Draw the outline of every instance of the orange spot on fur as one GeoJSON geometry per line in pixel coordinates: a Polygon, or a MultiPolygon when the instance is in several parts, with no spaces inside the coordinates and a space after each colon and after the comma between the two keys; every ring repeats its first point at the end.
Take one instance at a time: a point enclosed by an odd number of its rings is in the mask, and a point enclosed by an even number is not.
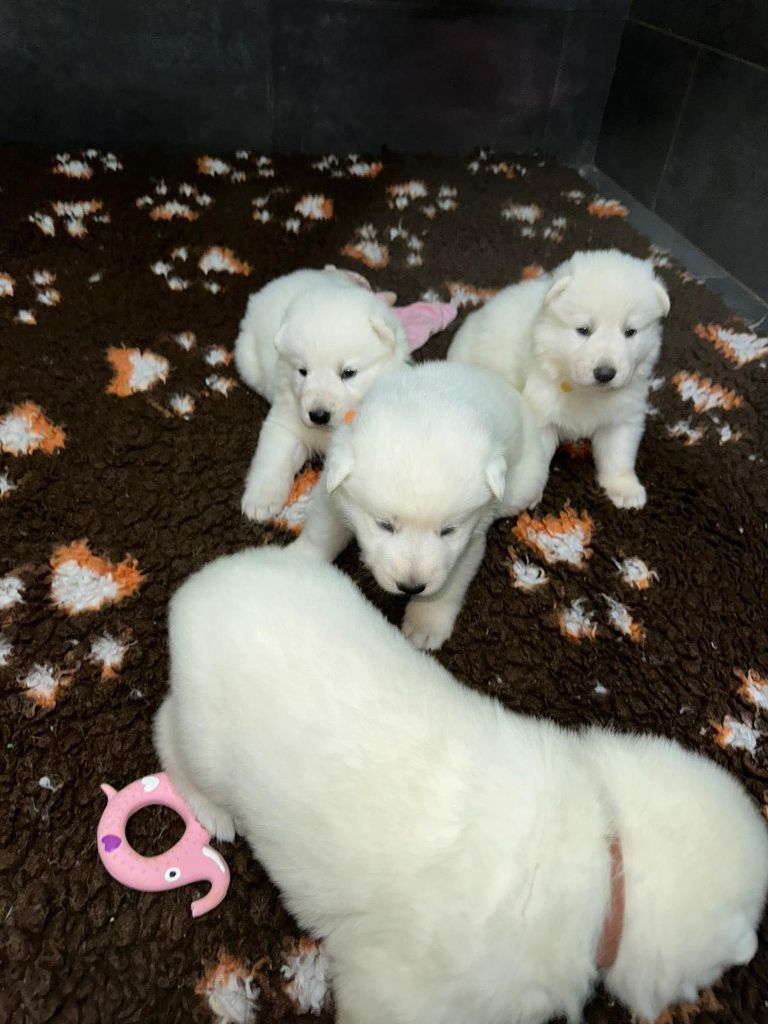
{"type": "Polygon", "coordinates": [[[478,305],[491,298],[497,293],[497,289],[489,288],[479,288],[463,282],[447,282],[447,287],[452,301],[456,304],[463,306],[469,304],[474,305],[478,305]]]}
{"type": "Polygon", "coordinates": [[[344,424],[350,425],[357,418],[358,414],[358,410],[349,410],[344,417],[344,424]]]}
{"type": "Polygon", "coordinates": [[[164,204],[151,208],[149,216],[154,221],[170,221],[174,219],[181,219],[190,222],[197,220],[199,217],[199,213],[188,208],[181,209],[179,205],[164,204]]]}
{"type": "Polygon", "coordinates": [[[371,162],[370,164],[364,165],[358,163],[352,165],[351,173],[356,177],[376,178],[383,169],[383,163],[379,162],[371,162]]]}
{"type": "Polygon", "coordinates": [[[237,258],[232,249],[218,246],[211,246],[201,257],[198,265],[204,274],[214,271],[220,271],[247,276],[252,272],[248,263],[237,258]]]}
{"type": "Polygon", "coordinates": [[[115,564],[92,553],[86,539],[56,548],[50,559],[52,574],[52,598],[57,607],[70,614],[96,610],[109,604],[116,604],[133,595],[145,579],[134,558],[127,556],[122,562],[115,564]],[[105,577],[103,588],[93,587],[94,577],[105,577]]]}
{"type": "Polygon", "coordinates": [[[694,1003],[679,1004],[666,1010],[656,1019],[655,1024],[691,1024],[703,1012],[716,1012],[724,1009],[712,990],[708,989],[703,992],[698,1002],[694,1003]]]}
{"type": "Polygon", "coordinates": [[[294,210],[309,220],[328,220],[333,218],[334,209],[333,200],[323,195],[313,194],[308,194],[301,197],[295,205],[294,210]]]}
{"type": "Polygon", "coordinates": [[[65,673],[58,669],[39,665],[31,670],[22,682],[24,696],[39,708],[50,709],[56,706],[57,701],[62,695],[64,690],[71,684],[73,677],[72,673],[65,673]]]}
{"type": "Polygon", "coordinates": [[[630,626],[629,637],[636,643],[641,642],[645,637],[645,629],[637,623],[633,622],[630,626]]]}
{"type": "Polygon", "coordinates": [[[710,378],[702,378],[698,372],[680,371],[673,376],[672,381],[681,397],[692,402],[696,411],[701,412],[714,408],[721,408],[727,411],[739,407],[743,404],[743,400],[736,392],[714,384],[710,378]]]}
{"type": "Polygon", "coordinates": [[[594,526],[591,517],[584,511],[580,516],[567,504],[559,516],[549,515],[542,518],[533,518],[527,511],[519,515],[513,531],[518,538],[547,562],[552,563],[564,561],[578,568],[583,568],[585,562],[592,554],[590,547],[594,526]]]}
{"type": "Polygon", "coordinates": [[[137,348],[112,347],[107,350],[107,358],[114,371],[114,378],[105,390],[107,394],[113,394],[123,398],[135,393],[148,390],[159,381],[164,382],[167,378],[170,367],[166,359],[148,350],[141,351],[137,348]]]}
{"type": "Polygon", "coordinates": [[[531,264],[524,267],[521,276],[521,280],[530,280],[538,278],[545,272],[543,267],[539,264],[531,264]]]}
{"type": "Polygon", "coordinates": [[[573,458],[578,459],[587,459],[591,457],[592,452],[591,441],[588,439],[581,439],[577,441],[564,443],[559,446],[559,450],[563,451],[573,458]]]}
{"type": "Polygon", "coordinates": [[[768,354],[768,338],[758,336],[753,332],[742,332],[732,331],[714,324],[704,325],[700,323],[694,326],[694,331],[698,337],[712,344],[716,350],[739,368],[768,354]]]}
{"type": "Polygon", "coordinates": [[[768,710],[768,679],[764,678],[750,668],[746,673],[740,669],[734,669],[734,674],[742,682],[737,693],[749,703],[763,710],[768,710]]]}
{"type": "Polygon", "coordinates": [[[321,471],[307,465],[295,478],[292,487],[281,514],[275,517],[273,521],[276,526],[289,530],[298,535],[303,528],[304,517],[306,513],[306,507],[311,493],[320,479],[321,471]]]}
{"type": "Polygon", "coordinates": [[[210,1009],[219,1021],[233,1020],[227,1012],[227,1004],[231,1005],[234,997],[237,1004],[244,1008],[252,1006],[255,1010],[259,990],[254,981],[259,980],[263,989],[269,988],[259,973],[269,962],[268,958],[262,958],[250,968],[242,961],[223,951],[219,951],[218,961],[207,968],[195,987],[195,993],[207,1000],[210,1009]]]}
{"type": "Polygon", "coordinates": [[[15,407],[5,416],[0,419],[0,450],[11,455],[29,454],[34,451],[41,451],[48,455],[65,445],[65,432],[49,420],[37,404],[29,401],[15,407]]]}
{"type": "Polygon", "coordinates": [[[389,251],[387,246],[377,242],[364,242],[359,244],[349,243],[341,250],[341,254],[352,259],[358,260],[371,269],[380,269],[386,267],[389,262],[389,251]]]}
{"type": "Polygon", "coordinates": [[[594,216],[602,219],[616,217],[625,218],[628,214],[627,208],[617,201],[603,198],[597,198],[587,205],[587,209],[588,213],[594,216]]]}

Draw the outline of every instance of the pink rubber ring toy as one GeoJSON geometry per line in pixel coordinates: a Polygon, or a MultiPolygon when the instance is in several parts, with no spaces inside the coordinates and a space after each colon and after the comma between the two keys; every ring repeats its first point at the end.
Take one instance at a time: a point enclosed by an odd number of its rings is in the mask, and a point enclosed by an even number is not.
{"type": "Polygon", "coordinates": [[[208,881],[212,884],[206,895],[191,903],[192,916],[196,918],[215,908],[225,898],[230,880],[229,868],[221,855],[209,846],[210,833],[196,820],[187,804],[176,791],[164,772],[140,778],[119,791],[104,783],[101,787],[108,801],[97,828],[97,845],[100,858],[109,874],[123,885],[144,892],[169,891],[194,882],[208,881]],[[177,812],[185,822],[187,828],[180,840],[170,849],[156,856],[145,857],[137,853],[127,841],[125,830],[128,819],[140,809],[152,805],[165,806],[177,812]]]}

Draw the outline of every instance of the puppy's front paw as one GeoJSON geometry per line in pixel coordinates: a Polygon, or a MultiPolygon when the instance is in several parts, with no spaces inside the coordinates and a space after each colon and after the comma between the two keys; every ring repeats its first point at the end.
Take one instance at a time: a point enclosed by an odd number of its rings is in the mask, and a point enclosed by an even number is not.
{"type": "Polygon", "coordinates": [[[634,473],[623,473],[600,481],[607,495],[614,505],[619,508],[641,508],[646,504],[647,496],[646,490],[634,473]]]}
{"type": "Polygon", "coordinates": [[[260,488],[252,488],[245,491],[241,503],[241,510],[244,515],[255,522],[265,522],[277,516],[284,507],[287,495],[278,494],[274,491],[270,491],[260,488]]]}
{"type": "Polygon", "coordinates": [[[454,608],[438,602],[416,599],[409,602],[406,608],[401,628],[403,633],[416,648],[424,650],[438,650],[451,635],[457,612],[454,608]]]}

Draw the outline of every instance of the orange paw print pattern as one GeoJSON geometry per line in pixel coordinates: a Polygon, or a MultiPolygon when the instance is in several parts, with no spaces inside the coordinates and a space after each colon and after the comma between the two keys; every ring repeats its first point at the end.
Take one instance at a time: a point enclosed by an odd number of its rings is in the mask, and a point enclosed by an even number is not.
{"type": "Polygon", "coordinates": [[[41,408],[33,402],[27,401],[15,407],[8,413],[0,418],[0,451],[15,456],[26,455],[39,451],[49,455],[65,446],[65,435],[64,430],[49,420],[41,408]]]}
{"type": "Polygon", "coordinates": [[[296,477],[284,508],[272,522],[277,526],[297,534],[301,532],[312,493],[320,478],[320,471],[308,465],[296,477]]]}
{"type": "Polygon", "coordinates": [[[149,390],[157,384],[166,381],[170,370],[170,364],[166,358],[148,350],[143,351],[137,348],[110,347],[107,351],[107,358],[114,371],[114,378],[106,388],[106,393],[124,397],[149,390]]]}
{"type": "Polygon", "coordinates": [[[715,324],[706,325],[699,323],[694,326],[695,335],[708,342],[729,361],[740,368],[752,362],[768,356],[768,337],[762,337],[753,332],[747,331],[733,331],[715,324]]]}
{"type": "Polygon", "coordinates": [[[601,197],[597,197],[587,205],[587,210],[589,214],[600,219],[613,218],[626,218],[628,214],[628,209],[616,200],[608,199],[601,197]]]}
{"type": "Polygon", "coordinates": [[[112,604],[116,604],[135,594],[145,578],[139,570],[137,561],[129,556],[117,565],[91,553],[87,540],[82,540],[58,548],[50,558],[52,574],[51,585],[51,599],[57,608],[70,616],[98,610],[112,604]]]}
{"type": "Polygon", "coordinates": [[[548,563],[564,562],[578,569],[582,569],[592,554],[591,543],[594,525],[589,513],[583,512],[579,516],[568,503],[558,516],[548,515],[543,518],[534,518],[527,511],[519,515],[514,530],[514,535],[548,563]]]}

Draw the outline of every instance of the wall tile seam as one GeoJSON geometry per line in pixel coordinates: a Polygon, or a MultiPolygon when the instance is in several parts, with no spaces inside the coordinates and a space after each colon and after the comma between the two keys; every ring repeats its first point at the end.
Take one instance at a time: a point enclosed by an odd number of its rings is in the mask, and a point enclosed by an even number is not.
{"type": "Polygon", "coordinates": [[[707,51],[736,62],[750,66],[768,74],[768,66],[739,56],[730,52],[710,45],[701,41],[684,36],[671,30],[631,16],[627,18],[627,22],[666,36],[675,39],[699,50],[707,51]]]}
{"type": "Polygon", "coordinates": [[[691,94],[694,81],[698,70],[701,53],[701,49],[697,48],[695,56],[691,66],[685,91],[680,106],[665,158],[652,199],[651,210],[656,213],[658,200],[678,136],[685,111],[691,94]]]}

